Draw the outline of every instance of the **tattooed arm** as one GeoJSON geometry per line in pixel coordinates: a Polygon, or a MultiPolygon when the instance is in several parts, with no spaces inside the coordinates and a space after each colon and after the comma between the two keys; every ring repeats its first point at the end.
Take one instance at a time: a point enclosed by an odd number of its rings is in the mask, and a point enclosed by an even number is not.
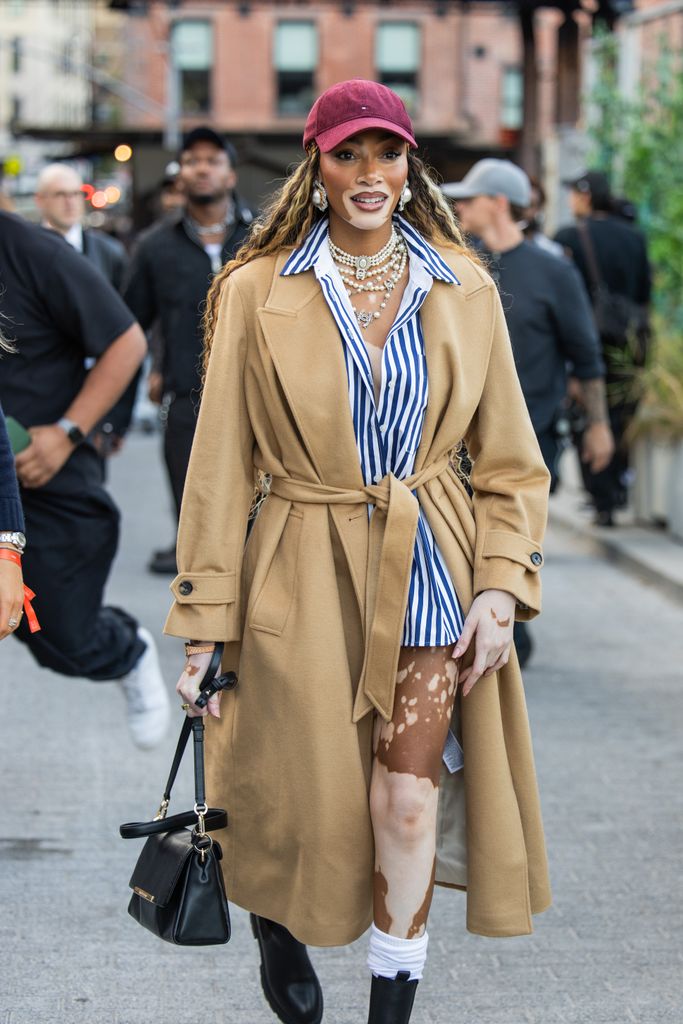
{"type": "Polygon", "coordinates": [[[583,380],[573,378],[570,391],[583,407],[586,413],[587,425],[583,438],[581,459],[588,463],[592,472],[596,473],[606,468],[612,457],[614,450],[614,441],[609,422],[604,378],[600,377],[583,380]]]}

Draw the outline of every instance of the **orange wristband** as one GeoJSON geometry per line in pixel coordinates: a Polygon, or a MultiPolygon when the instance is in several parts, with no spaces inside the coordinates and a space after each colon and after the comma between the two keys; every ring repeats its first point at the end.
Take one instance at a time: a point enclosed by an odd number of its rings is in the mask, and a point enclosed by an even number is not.
{"type": "MultiPolygon", "coordinates": [[[[34,592],[24,584],[24,609],[30,632],[35,633],[41,629],[36,615],[31,603],[35,596],[34,592]]],[[[21,556],[18,552],[8,549],[0,548],[0,559],[11,561],[21,568],[22,565],[21,556]]]]}

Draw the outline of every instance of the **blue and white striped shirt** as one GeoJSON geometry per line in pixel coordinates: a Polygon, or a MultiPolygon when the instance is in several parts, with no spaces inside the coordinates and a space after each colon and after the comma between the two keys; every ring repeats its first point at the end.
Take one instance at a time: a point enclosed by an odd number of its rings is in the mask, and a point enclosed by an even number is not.
{"type": "MultiPolygon", "coordinates": [[[[403,217],[395,220],[406,241],[409,254],[409,278],[397,315],[382,351],[382,372],[379,399],[376,403],[370,359],[349,298],[327,244],[329,224],[327,218],[321,220],[283,266],[282,277],[314,269],[343,341],[351,411],[364,484],[378,483],[390,471],[400,480],[413,474],[415,458],[421,438],[428,397],[428,380],[420,311],[435,279],[456,285],[460,282],[439,255],[403,217]]],[[[425,516],[420,507],[402,646],[440,646],[455,643],[463,628],[463,614],[450,576],[425,516]]]]}

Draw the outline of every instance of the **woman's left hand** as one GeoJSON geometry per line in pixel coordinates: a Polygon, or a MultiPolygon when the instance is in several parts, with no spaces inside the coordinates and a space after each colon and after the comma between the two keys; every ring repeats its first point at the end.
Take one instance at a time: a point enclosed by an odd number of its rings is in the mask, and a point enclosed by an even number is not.
{"type": "Polygon", "coordinates": [[[0,641],[16,629],[23,614],[23,605],[24,595],[22,573],[21,567],[11,561],[3,559],[0,563],[0,641]]]}
{"type": "Polygon", "coordinates": [[[461,671],[458,679],[463,685],[463,696],[467,696],[477,681],[482,677],[490,675],[507,664],[513,639],[514,618],[516,599],[512,594],[504,591],[491,589],[482,592],[475,598],[465,621],[463,631],[454,649],[453,656],[456,660],[466,653],[473,639],[475,639],[475,658],[470,666],[461,671]]]}

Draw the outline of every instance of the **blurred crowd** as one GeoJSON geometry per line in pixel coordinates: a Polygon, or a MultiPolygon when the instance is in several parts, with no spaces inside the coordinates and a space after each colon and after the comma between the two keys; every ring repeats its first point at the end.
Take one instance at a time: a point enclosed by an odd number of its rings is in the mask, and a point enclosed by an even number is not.
{"type": "MultiPolygon", "coordinates": [[[[201,389],[202,313],[210,280],[246,239],[255,214],[240,198],[236,154],[228,140],[206,125],[190,131],[159,185],[159,218],[127,247],[106,233],[87,226],[82,179],[67,162],[50,164],[40,174],[34,200],[41,226],[30,224],[7,210],[12,205],[0,195],[0,396],[8,433],[0,416],[0,463],[12,447],[21,503],[6,472],[0,474],[0,549],[22,555],[24,577],[39,596],[40,630],[32,630],[21,612],[15,559],[0,556],[0,637],[12,631],[41,664],[68,675],[119,682],[126,698],[131,735],[141,747],[155,746],[164,734],[170,713],[154,640],[126,610],[104,605],[104,590],[118,542],[119,513],[106,488],[107,460],[118,452],[142,402],[155,405],[163,434],[162,453],[175,514],[179,514],[201,389]]],[[[500,289],[522,389],[554,490],[560,485],[560,454],[573,443],[579,454],[587,500],[600,527],[615,527],[631,481],[626,430],[635,410],[632,394],[620,385],[645,359],[649,337],[650,274],[645,243],[629,200],[612,195],[605,175],[591,169],[566,181],[574,220],[551,239],[545,233],[543,186],[510,161],[489,159],[476,162],[462,181],[441,186],[500,289]]],[[[176,574],[174,537],[149,555],[149,571],[176,574]]],[[[515,639],[522,664],[532,653],[529,634],[519,625],[515,639]]]]}

